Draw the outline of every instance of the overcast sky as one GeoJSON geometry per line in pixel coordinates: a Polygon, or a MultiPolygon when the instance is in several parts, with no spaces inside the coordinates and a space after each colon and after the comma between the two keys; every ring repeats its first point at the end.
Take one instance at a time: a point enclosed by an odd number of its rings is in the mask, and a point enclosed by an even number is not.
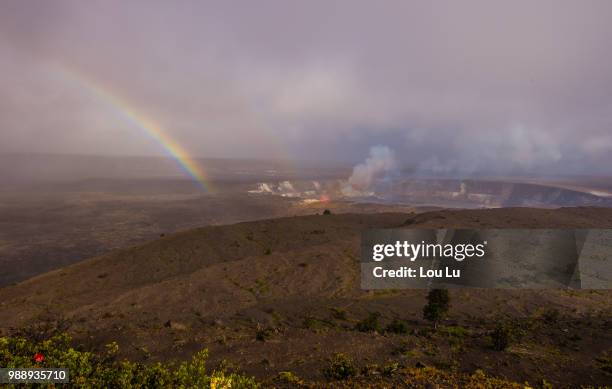
{"type": "Polygon", "coordinates": [[[92,84],[121,99],[121,103],[161,126],[194,155],[205,157],[261,157],[355,161],[365,158],[371,146],[389,146],[402,163],[443,172],[482,170],[548,172],[611,173],[612,157],[612,1],[328,1],[51,1],[5,0],[0,3],[0,152],[28,151],[78,154],[163,155],[164,149],[120,114],[115,104],[91,92],[92,84]]]}

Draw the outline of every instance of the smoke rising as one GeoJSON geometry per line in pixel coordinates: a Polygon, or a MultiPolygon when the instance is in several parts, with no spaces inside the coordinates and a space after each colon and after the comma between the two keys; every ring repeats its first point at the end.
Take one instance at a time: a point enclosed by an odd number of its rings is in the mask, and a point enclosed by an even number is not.
{"type": "Polygon", "coordinates": [[[375,179],[382,177],[397,169],[397,163],[394,151],[389,148],[390,147],[378,145],[370,148],[369,156],[364,162],[357,165],[353,168],[353,172],[348,181],[350,188],[354,191],[363,192],[370,189],[375,179]]]}

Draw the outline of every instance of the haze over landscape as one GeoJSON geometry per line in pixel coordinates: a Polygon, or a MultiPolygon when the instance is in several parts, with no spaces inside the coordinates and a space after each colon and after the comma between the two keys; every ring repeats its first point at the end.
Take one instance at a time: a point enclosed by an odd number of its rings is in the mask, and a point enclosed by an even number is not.
{"type": "MultiPolygon", "coordinates": [[[[117,371],[126,357],[142,372],[159,362],[171,370],[203,349],[211,351],[207,368],[253,377],[264,387],[288,388],[301,387],[508,387],[570,387],[610,385],[612,370],[612,302],[610,290],[551,289],[535,290],[472,289],[451,290],[448,314],[433,323],[425,315],[429,291],[406,289],[368,290],[360,285],[361,234],[373,229],[612,229],[612,97],[612,1],[385,1],[144,1],[0,1],[0,367],[33,359],[30,355],[12,356],[22,338],[37,349],[47,340],[67,333],[70,347],[101,356],[113,341],[120,347],[115,359],[95,357],[117,371]],[[501,348],[497,336],[508,338],[501,348]]],[[[70,375],[100,386],[123,387],[115,381],[102,385],[92,369],[70,375]]],[[[612,252],[604,239],[602,252],[612,252]]]]}

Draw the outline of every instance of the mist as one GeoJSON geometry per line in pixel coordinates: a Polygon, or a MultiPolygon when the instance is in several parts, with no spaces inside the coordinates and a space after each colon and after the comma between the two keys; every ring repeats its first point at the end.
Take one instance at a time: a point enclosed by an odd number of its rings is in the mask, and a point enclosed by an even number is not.
{"type": "Polygon", "coordinates": [[[353,169],[352,175],[347,179],[350,186],[350,191],[363,192],[371,188],[376,179],[383,178],[398,168],[394,151],[388,147],[379,145],[371,148],[369,153],[369,157],[363,162],[356,165],[353,169]]]}
{"type": "MultiPolygon", "coordinates": [[[[445,174],[496,173],[536,173],[609,174],[612,159],[612,52],[608,47],[612,37],[610,1],[518,1],[499,4],[482,0],[429,2],[424,1],[372,3],[359,1],[305,2],[297,4],[278,1],[247,2],[183,1],[179,3],[140,1],[8,1],[0,4],[0,153],[45,153],[99,155],[164,156],[168,152],[145,130],[126,118],[126,112],[135,112],[161,129],[192,156],[204,158],[263,158],[285,160],[339,161],[352,166],[367,158],[373,145],[392,145],[396,166],[411,166],[419,171],[445,174]]],[[[378,164],[357,165],[351,181],[356,188],[368,187],[378,164]]]]}

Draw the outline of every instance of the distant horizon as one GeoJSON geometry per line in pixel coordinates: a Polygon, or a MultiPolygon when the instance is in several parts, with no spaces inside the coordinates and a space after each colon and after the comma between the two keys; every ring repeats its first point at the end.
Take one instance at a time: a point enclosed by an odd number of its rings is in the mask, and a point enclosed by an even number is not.
{"type": "MultiPolygon", "coordinates": [[[[172,157],[162,154],[111,154],[89,153],[61,152],[16,151],[8,151],[4,152],[0,151],[0,156],[35,155],[41,156],[74,157],[112,158],[138,158],[167,159],[171,161],[172,157]]],[[[274,162],[278,163],[287,162],[298,163],[302,162],[312,164],[343,164],[350,168],[360,160],[345,161],[339,160],[301,159],[287,159],[259,157],[251,157],[247,156],[243,157],[207,156],[192,156],[193,160],[224,160],[247,161],[274,162]]]]}
{"type": "MultiPolygon", "coordinates": [[[[546,180],[564,179],[611,178],[612,174],[572,174],[525,172],[514,172],[498,173],[491,171],[457,172],[450,173],[421,170],[417,171],[414,166],[402,165],[397,169],[399,177],[410,178],[454,179],[459,180],[466,179],[501,180],[507,179],[518,180],[542,179],[546,180]]],[[[266,158],[246,157],[196,157],[193,161],[208,161],[215,162],[220,161],[253,162],[267,163],[275,165],[281,165],[285,168],[297,169],[312,168],[321,168],[346,170],[348,175],[360,161],[332,161],[310,160],[286,160],[266,158]]],[[[0,152],[0,157],[28,157],[32,156],[66,158],[89,158],[111,160],[144,160],[148,159],[167,162],[171,165],[175,163],[170,156],[162,155],[131,155],[67,153],[13,151],[11,152],[0,152]]],[[[177,170],[173,175],[157,176],[146,176],[141,178],[146,179],[167,177],[174,179],[192,180],[187,177],[181,177],[181,173],[177,170]]],[[[113,177],[98,177],[92,176],[91,179],[102,178],[108,179],[113,177]]],[[[4,169],[0,167],[0,178],[4,169]]]]}

